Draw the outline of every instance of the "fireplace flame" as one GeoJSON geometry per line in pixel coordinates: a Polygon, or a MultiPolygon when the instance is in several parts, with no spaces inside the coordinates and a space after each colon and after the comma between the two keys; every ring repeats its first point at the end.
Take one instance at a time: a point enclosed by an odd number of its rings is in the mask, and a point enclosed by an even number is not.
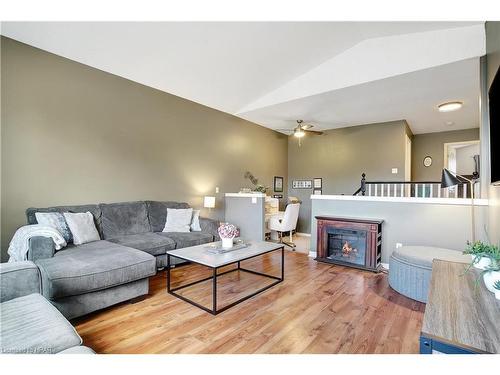
{"type": "Polygon", "coordinates": [[[352,254],[351,253],[355,254],[357,253],[357,249],[352,247],[349,243],[350,242],[346,241],[345,242],[342,248],[342,252],[344,257],[348,257],[352,254]]]}

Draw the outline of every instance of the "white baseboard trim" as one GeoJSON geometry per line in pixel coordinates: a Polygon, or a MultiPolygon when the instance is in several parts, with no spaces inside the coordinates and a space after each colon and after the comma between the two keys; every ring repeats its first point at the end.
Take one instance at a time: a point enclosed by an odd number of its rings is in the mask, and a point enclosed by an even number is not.
{"type": "Polygon", "coordinates": [[[312,258],[316,258],[317,256],[317,252],[315,251],[309,251],[308,256],[312,258]]]}
{"type": "Polygon", "coordinates": [[[311,237],[311,234],[310,233],[306,233],[296,232],[295,235],[305,237],[311,237]]]}

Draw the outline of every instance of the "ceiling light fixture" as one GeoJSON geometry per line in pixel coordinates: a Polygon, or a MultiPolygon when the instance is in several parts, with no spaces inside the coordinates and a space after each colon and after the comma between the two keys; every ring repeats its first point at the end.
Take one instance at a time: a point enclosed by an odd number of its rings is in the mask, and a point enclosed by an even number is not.
{"type": "Polygon", "coordinates": [[[450,126],[454,125],[454,122],[452,121],[446,121],[445,125],[446,123],[446,125],[450,126]]]}
{"type": "Polygon", "coordinates": [[[300,138],[304,137],[306,133],[305,132],[304,130],[299,127],[298,127],[294,130],[294,134],[293,135],[298,138],[300,138]]]}
{"type": "Polygon", "coordinates": [[[443,103],[439,105],[438,104],[438,108],[439,112],[449,112],[457,110],[463,107],[463,103],[459,101],[454,101],[452,102],[443,103]]]}

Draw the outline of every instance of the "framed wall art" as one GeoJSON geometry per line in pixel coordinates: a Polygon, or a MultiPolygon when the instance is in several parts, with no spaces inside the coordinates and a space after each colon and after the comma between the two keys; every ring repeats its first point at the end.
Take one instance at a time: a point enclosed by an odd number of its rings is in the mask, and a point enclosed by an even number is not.
{"type": "Polygon", "coordinates": [[[294,180],[292,183],[292,188],[297,189],[312,189],[312,181],[310,180],[294,180]]]}
{"type": "Polygon", "coordinates": [[[275,176],[274,179],[274,191],[277,192],[283,192],[283,186],[284,178],[279,176],[275,176]]]}

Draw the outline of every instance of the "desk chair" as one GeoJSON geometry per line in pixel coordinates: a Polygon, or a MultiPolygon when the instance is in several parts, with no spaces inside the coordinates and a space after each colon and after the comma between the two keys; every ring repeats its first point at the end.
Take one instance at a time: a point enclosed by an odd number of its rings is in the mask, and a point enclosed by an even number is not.
{"type": "Polygon", "coordinates": [[[293,251],[296,246],[293,242],[292,232],[296,229],[300,207],[300,203],[293,203],[288,205],[282,215],[276,215],[270,218],[269,225],[269,229],[279,232],[279,242],[291,247],[293,251]],[[289,241],[283,241],[283,232],[290,232],[289,241]]]}

